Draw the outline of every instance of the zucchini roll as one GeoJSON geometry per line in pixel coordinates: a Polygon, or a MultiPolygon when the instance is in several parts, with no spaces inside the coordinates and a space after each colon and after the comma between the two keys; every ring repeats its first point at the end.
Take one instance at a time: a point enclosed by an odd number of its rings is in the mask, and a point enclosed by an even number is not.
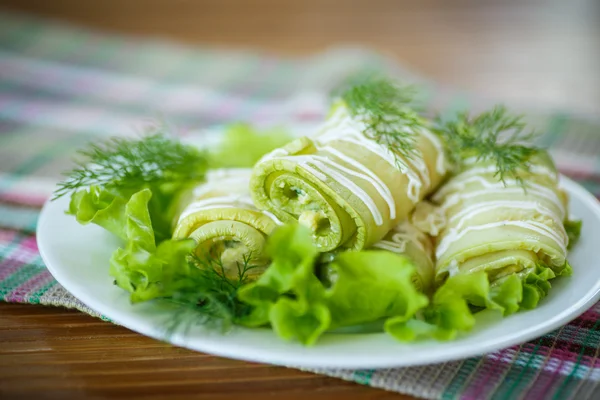
{"type": "Polygon", "coordinates": [[[437,236],[436,253],[437,260],[436,281],[439,285],[449,276],[485,271],[492,286],[515,274],[524,282],[524,300],[528,303],[528,290],[536,291],[529,299],[534,302],[529,306],[537,305],[537,300],[545,295],[549,287],[548,280],[558,275],[569,274],[571,269],[566,259],[569,240],[564,224],[568,221],[567,208],[568,196],[558,186],[558,174],[550,158],[543,152],[532,160],[529,170],[523,173],[520,180],[506,179],[503,183],[496,175],[496,165],[488,163],[467,162],[464,170],[449,180],[432,198],[438,204],[437,217],[445,220],[437,236]],[[528,287],[528,281],[536,287],[528,287]]]}
{"type": "MultiPolygon", "coordinates": [[[[267,261],[264,256],[263,249],[266,238],[280,222],[276,217],[267,211],[260,211],[253,204],[248,192],[248,185],[251,169],[222,169],[208,172],[206,182],[185,193],[178,202],[177,216],[173,238],[193,238],[197,244],[195,251],[198,256],[208,255],[220,261],[228,275],[236,276],[238,272],[238,265],[244,262],[259,266],[266,266],[267,261]]],[[[249,272],[253,275],[260,274],[264,268],[254,268],[249,272]]]]}
{"type": "Polygon", "coordinates": [[[403,152],[381,139],[381,135],[376,139],[369,131],[372,122],[368,118],[352,114],[343,102],[333,107],[332,115],[313,138],[303,137],[266,155],[254,167],[251,179],[251,195],[258,208],[268,211],[285,223],[296,221],[310,228],[315,243],[321,252],[342,248],[358,250],[370,247],[386,236],[391,229],[407,218],[415,205],[439,185],[447,170],[447,164],[440,139],[422,124],[411,126],[399,124],[386,125],[388,129],[408,133],[413,147],[410,154],[403,152]]]}

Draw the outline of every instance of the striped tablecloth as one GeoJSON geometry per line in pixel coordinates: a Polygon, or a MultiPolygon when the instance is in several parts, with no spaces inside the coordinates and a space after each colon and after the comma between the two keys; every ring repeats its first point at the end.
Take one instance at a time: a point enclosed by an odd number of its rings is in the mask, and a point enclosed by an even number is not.
{"type": "MultiPolygon", "coordinates": [[[[0,299],[7,301],[71,307],[94,313],[67,293],[49,274],[37,251],[35,229],[40,208],[51,192],[62,171],[69,167],[74,150],[89,141],[114,135],[131,135],[150,119],[161,118],[173,123],[182,135],[189,135],[233,121],[247,121],[258,125],[311,126],[324,118],[326,91],[350,74],[362,70],[380,70],[423,85],[430,109],[442,113],[465,107],[477,109],[491,105],[490,101],[454,91],[423,79],[376,54],[360,49],[346,48],[334,49],[309,57],[284,59],[262,54],[189,48],[170,43],[109,36],[9,14],[0,15],[0,299]]],[[[600,303],[573,322],[538,339],[480,357],[430,366],[379,370],[320,370],[316,372],[386,389],[431,399],[600,398],[600,303]]],[[[600,195],[600,123],[563,113],[531,111],[527,112],[529,120],[542,134],[540,141],[550,148],[561,170],[581,183],[596,195],[600,195]]]]}

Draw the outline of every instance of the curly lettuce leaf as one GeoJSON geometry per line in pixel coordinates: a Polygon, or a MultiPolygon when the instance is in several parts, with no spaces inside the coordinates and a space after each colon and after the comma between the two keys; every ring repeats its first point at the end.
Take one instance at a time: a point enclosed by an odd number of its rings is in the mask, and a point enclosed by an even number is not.
{"type": "Polygon", "coordinates": [[[171,225],[174,210],[171,206],[175,197],[181,192],[203,180],[205,172],[208,166],[206,154],[195,147],[182,144],[175,138],[167,136],[164,127],[157,127],[157,132],[137,138],[112,138],[90,144],[78,153],[82,157],[71,171],[65,173],[66,179],[58,184],[54,200],[68,194],[72,198],[67,213],[75,216],[81,224],[95,223],[124,240],[124,225],[120,225],[124,207],[133,194],[143,189],[151,189],[152,197],[148,206],[157,243],[171,237],[171,225]]]}
{"type": "Polygon", "coordinates": [[[73,215],[80,224],[85,225],[93,223],[102,227],[123,240],[127,237],[125,231],[125,209],[128,199],[121,196],[112,191],[100,188],[99,186],[91,186],[89,189],[76,191],[71,197],[67,214],[73,215]]]}
{"type": "Polygon", "coordinates": [[[151,225],[157,243],[170,238],[172,233],[171,224],[174,212],[172,205],[177,195],[183,191],[185,184],[171,185],[164,184],[152,187],[142,186],[135,190],[120,190],[105,188],[98,186],[91,186],[85,189],[81,189],[72,194],[68,209],[66,213],[75,217],[78,222],[84,225],[92,223],[100,226],[123,240],[127,240],[125,224],[125,208],[135,193],[145,190],[152,194],[146,206],[149,213],[151,225]]]}
{"type": "Polygon", "coordinates": [[[332,286],[326,293],[327,302],[332,318],[332,327],[347,326],[368,322],[391,316],[408,319],[414,316],[416,312],[429,304],[426,296],[418,291],[413,282],[413,277],[416,272],[416,268],[408,258],[388,251],[372,250],[342,253],[337,256],[330,266],[334,271],[335,279],[332,286]]]}
{"type": "Polygon", "coordinates": [[[318,252],[312,241],[310,234],[306,229],[298,225],[286,225],[276,230],[268,239],[265,251],[272,258],[272,263],[258,280],[242,287],[238,292],[239,300],[254,306],[254,310],[242,323],[248,326],[258,326],[270,324],[278,335],[287,340],[295,339],[305,344],[312,344],[330,326],[330,314],[325,304],[325,289],[314,273],[314,265],[318,252]]]}
{"type": "Polygon", "coordinates": [[[287,132],[282,129],[276,128],[262,131],[254,128],[250,125],[242,123],[237,123],[228,126],[222,141],[209,155],[209,163],[211,168],[236,168],[251,167],[265,154],[275,149],[283,146],[294,139],[287,132]]]}
{"type": "MultiPolygon", "coordinates": [[[[468,332],[475,326],[475,313],[484,309],[497,310],[505,316],[521,310],[534,309],[548,293],[551,287],[550,280],[558,276],[553,270],[539,261],[534,269],[524,274],[514,274],[498,280],[491,284],[488,275],[482,271],[470,274],[459,274],[449,278],[435,293],[430,305],[424,309],[419,318],[408,320],[400,318],[391,318],[387,320],[384,326],[385,331],[400,341],[412,341],[419,338],[428,337],[440,340],[452,340],[461,332],[468,332]]],[[[569,275],[571,271],[571,266],[567,263],[560,271],[560,275],[569,275]]]]}
{"type": "Polygon", "coordinates": [[[132,195],[126,204],[120,222],[124,228],[126,245],[116,250],[111,257],[109,273],[114,277],[117,285],[131,293],[131,302],[147,301],[156,298],[170,296],[177,288],[175,284],[180,276],[188,276],[190,267],[185,260],[195,246],[194,240],[166,240],[156,245],[148,207],[152,192],[148,189],[144,189],[132,195]]]}
{"type": "Polygon", "coordinates": [[[274,262],[257,281],[242,287],[238,293],[240,300],[256,307],[244,324],[248,326],[270,325],[279,336],[287,340],[296,340],[306,345],[312,345],[326,331],[333,328],[365,323],[396,315],[407,320],[427,304],[427,297],[418,291],[411,280],[416,268],[404,257],[384,251],[345,252],[339,255],[330,266],[334,271],[334,279],[330,288],[320,281],[315,273],[315,266],[318,254],[308,230],[300,225],[290,225],[279,228],[268,240],[267,250],[274,262]]]}
{"type": "Polygon", "coordinates": [[[577,243],[581,235],[582,224],[582,220],[568,220],[564,222],[564,226],[568,237],[568,250],[571,250],[573,246],[577,243]]]}
{"type": "Polygon", "coordinates": [[[499,305],[492,300],[488,277],[483,271],[471,274],[459,274],[450,278],[435,292],[430,306],[423,311],[421,320],[408,321],[400,318],[389,318],[384,325],[384,330],[397,339],[403,341],[411,341],[416,339],[420,336],[431,337],[438,340],[450,340],[455,338],[459,331],[470,331],[475,324],[475,318],[469,304],[492,309],[501,309],[499,305]]]}

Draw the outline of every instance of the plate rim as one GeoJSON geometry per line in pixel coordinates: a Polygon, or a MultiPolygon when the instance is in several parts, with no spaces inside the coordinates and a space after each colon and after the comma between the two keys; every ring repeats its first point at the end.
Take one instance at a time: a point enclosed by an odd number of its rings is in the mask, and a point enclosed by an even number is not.
{"type": "MultiPolygon", "coordinates": [[[[239,352],[239,346],[228,344],[215,345],[213,341],[203,338],[193,338],[193,343],[189,343],[190,337],[184,333],[178,333],[168,338],[158,332],[155,327],[147,322],[142,324],[128,320],[127,313],[98,302],[96,298],[83,292],[73,291],[74,285],[52,261],[51,250],[47,248],[47,241],[43,239],[46,234],[44,229],[55,210],[57,204],[48,199],[44,205],[40,214],[36,231],[36,236],[39,252],[46,267],[61,286],[85,305],[102,315],[107,316],[113,322],[126,328],[152,338],[169,342],[174,345],[223,357],[254,362],[266,363],[301,368],[338,368],[353,369],[406,367],[454,361],[474,356],[478,356],[526,342],[556,329],[575,319],[581,315],[600,299],[600,280],[577,301],[544,323],[531,326],[518,333],[507,335],[502,339],[493,338],[459,352],[450,350],[439,353],[427,351],[417,360],[407,360],[401,356],[366,360],[362,358],[350,361],[346,358],[331,360],[315,360],[308,355],[293,361],[283,353],[265,352],[261,349],[244,347],[243,352],[239,352]]],[[[560,186],[570,194],[579,197],[596,215],[600,224],[600,201],[578,183],[561,174],[560,179],[560,186]]],[[[388,336],[383,333],[376,333],[371,335],[388,336]]],[[[290,346],[300,346],[294,343],[284,343],[290,346]]],[[[312,348],[318,348],[318,343],[312,348]]]]}

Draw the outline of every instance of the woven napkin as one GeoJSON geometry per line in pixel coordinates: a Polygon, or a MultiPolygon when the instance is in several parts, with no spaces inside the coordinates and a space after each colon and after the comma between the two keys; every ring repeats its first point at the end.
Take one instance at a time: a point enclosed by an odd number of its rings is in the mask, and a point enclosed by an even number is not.
{"type": "MultiPolygon", "coordinates": [[[[90,141],[114,135],[131,135],[146,121],[160,117],[172,122],[183,136],[234,121],[246,121],[260,126],[277,124],[298,126],[316,124],[324,118],[327,91],[347,76],[361,70],[380,70],[423,86],[430,108],[444,113],[466,107],[477,109],[491,106],[489,102],[435,84],[419,77],[377,54],[357,48],[334,49],[305,58],[284,59],[250,53],[189,48],[169,43],[105,35],[12,14],[0,14],[0,299],[5,301],[60,306],[74,308],[93,315],[98,315],[72,296],[56,282],[45,267],[37,249],[35,234],[36,222],[42,204],[49,196],[62,171],[68,169],[75,149],[90,141]]],[[[482,356],[454,362],[418,367],[375,370],[312,370],[319,373],[389,390],[431,399],[592,398],[600,389],[600,302],[568,325],[532,341],[482,356]]],[[[559,113],[528,114],[529,122],[543,133],[541,143],[550,148],[562,172],[578,181],[594,194],[600,195],[600,123],[559,113]]]]}

